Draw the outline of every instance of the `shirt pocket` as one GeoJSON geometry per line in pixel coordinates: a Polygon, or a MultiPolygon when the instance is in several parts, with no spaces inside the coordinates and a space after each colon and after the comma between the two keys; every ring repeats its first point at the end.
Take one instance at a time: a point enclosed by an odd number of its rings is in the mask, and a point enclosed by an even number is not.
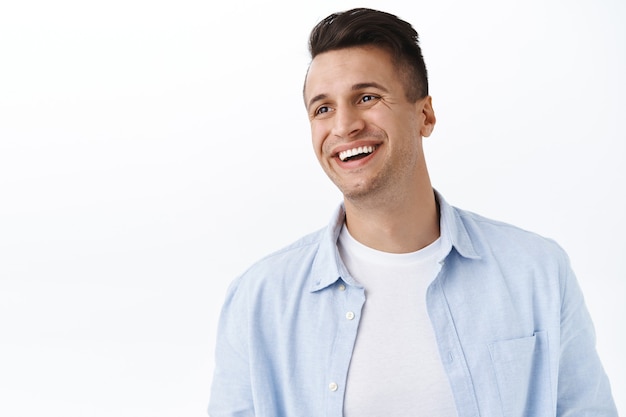
{"type": "Polygon", "coordinates": [[[550,416],[552,411],[552,401],[548,341],[548,334],[544,331],[539,331],[529,337],[499,341],[490,344],[489,348],[502,406],[503,417],[550,416]]]}

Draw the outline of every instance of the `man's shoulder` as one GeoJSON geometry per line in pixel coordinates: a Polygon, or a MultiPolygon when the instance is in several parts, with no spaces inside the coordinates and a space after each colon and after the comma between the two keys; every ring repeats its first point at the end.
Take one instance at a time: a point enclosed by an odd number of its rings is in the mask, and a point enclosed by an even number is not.
{"type": "Polygon", "coordinates": [[[295,284],[299,276],[301,281],[309,275],[318,252],[320,245],[327,236],[327,228],[323,228],[308,234],[300,238],[288,245],[265,256],[254,263],[235,280],[240,285],[250,285],[254,286],[262,284],[267,284],[268,281],[274,284],[283,284],[287,282],[295,284]]]}
{"type": "Polygon", "coordinates": [[[293,259],[301,259],[302,255],[310,252],[315,253],[327,234],[327,228],[324,227],[301,237],[293,242],[265,256],[253,264],[251,268],[256,268],[263,267],[267,265],[273,267],[277,265],[281,265],[293,259]]]}
{"type": "Polygon", "coordinates": [[[548,242],[554,243],[554,241],[537,233],[511,223],[491,218],[471,211],[460,209],[455,207],[455,209],[465,226],[472,230],[482,230],[483,232],[496,234],[496,235],[509,238],[513,237],[517,239],[548,242]]]}
{"type": "Polygon", "coordinates": [[[546,237],[536,232],[528,230],[510,223],[487,217],[470,211],[454,208],[454,209],[473,243],[478,246],[484,248],[488,247],[490,251],[502,253],[514,252],[519,255],[536,256],[540,256],[545,259],[546,255],[551,255],[560,258],[566,257],[565,252],[557,242],[551,238],[546,237]]]}

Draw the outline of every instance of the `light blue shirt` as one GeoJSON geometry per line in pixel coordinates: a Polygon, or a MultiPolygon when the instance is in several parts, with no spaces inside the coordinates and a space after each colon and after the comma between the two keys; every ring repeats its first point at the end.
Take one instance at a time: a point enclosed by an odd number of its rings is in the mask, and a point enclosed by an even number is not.
{"type": "MultiPolygon", "coordinates": [[[[564,251],[552,241],[509,225],[454,208],[437,195],[440,206],[441,239],[445,254],[441,260],[442,269],[428,289],[426,301],[444,368],[450,383],[459,417],[600,416],[617,416],[608,380],[596,352],[593,326],[581,292],[564,251]]],[[[341,417],[348,369],[366,296],[363,288],[351,277],[339,256],[336,243],[345,218],[344,208],[340,206],[328,227],[306,237],[258,262],[231,284],[222,310],[217,338],[215,367],[209,410],[211,417],[341,417]]]]}

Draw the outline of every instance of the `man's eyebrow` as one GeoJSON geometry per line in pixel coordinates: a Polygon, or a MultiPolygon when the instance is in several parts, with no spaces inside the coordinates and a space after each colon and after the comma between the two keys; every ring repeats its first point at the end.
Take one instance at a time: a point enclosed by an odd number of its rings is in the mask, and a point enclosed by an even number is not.
{"type": "Polygon", "coordinates": [[[310,108],[313,103],[317,101],[326,99],[328,96],[325,94],[319,94],[310,99],[307,108],[310,108]]]}
{"type": "MultiPolygon", "coordinates": [[[[378,83],[374,82],[365,82],[354,84],[351,88],[352,91],[357,91],[366,89],[371,88],[375,88],[384,92],[387,93],[389,92],[387,88],[378,83]]],[[[317,101],[324,100],[329,96],[323,93],[317,95],[310,99],[308,105],[308,109],[312,105],[317,101]]]]}
{"type": "Polygon", "coordinates": [[[361,90],[369,88],[375,88],[387,93],[389,92],[388,89],[383,86],[382,85],[375,82],[367,82],[363,83],[360,83],[353,85],[351,89],[355,91],[361,90]]]}

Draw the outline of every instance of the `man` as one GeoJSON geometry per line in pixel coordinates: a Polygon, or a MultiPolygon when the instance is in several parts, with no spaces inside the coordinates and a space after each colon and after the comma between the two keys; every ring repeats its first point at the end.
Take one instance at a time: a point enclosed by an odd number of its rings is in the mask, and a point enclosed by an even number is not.
{"type": "Polygon", "coordinates": [[[347,416],[617,416],[608,381],[595,350],[592,324],[565,253],[553,242],[537,235],[451,207],[431,186],[422,147],[422,138],[430,135],[436,122],[417,34],[409,24],[392,15],[368,9],[357,9],[328,16],[313,29],[310,39],[311,63],[305,80],[304,99],[310,121],[314,150],[324,171],[343,193],[344,201],[327,228],[310,235],[258,262],[231,284],[223,309],[216,348],[216,365],[208,414],[215,417],[236,416],[347,416]]]}

